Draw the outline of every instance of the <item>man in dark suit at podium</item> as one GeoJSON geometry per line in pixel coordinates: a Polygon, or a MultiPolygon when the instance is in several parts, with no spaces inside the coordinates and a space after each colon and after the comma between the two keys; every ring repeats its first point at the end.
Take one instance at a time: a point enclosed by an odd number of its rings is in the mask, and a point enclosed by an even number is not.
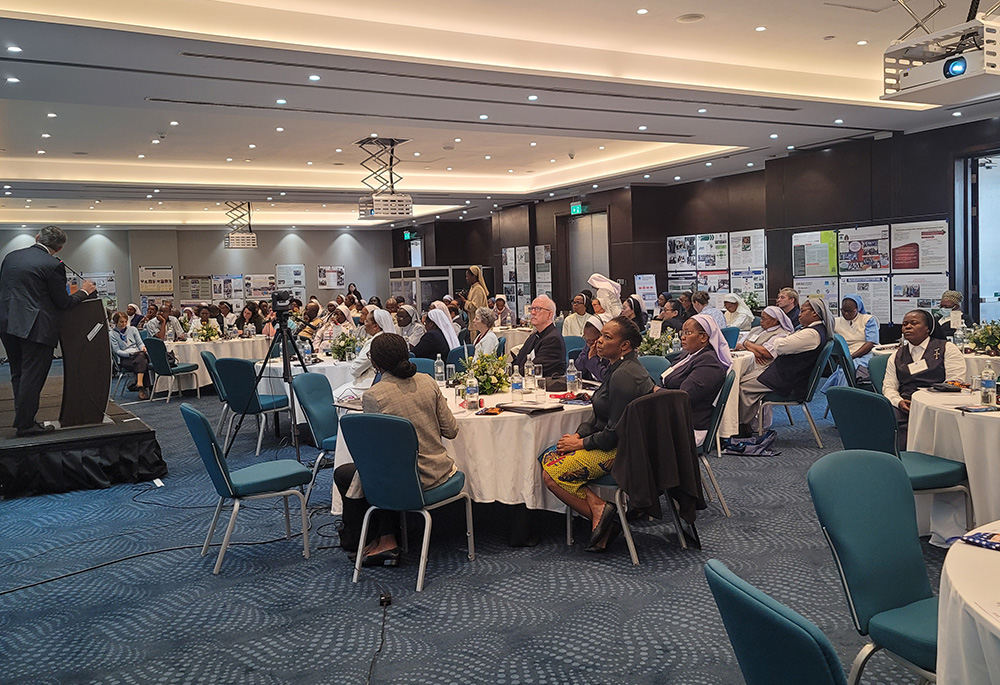
{"type": "Polygon", "coordinates": [[[50,369],[54,349],[59,341],[60,312],[76,305],[96,292],[95,284],[87,279],[73,296],[67,293],[65,265],[54,256],[65,244],[67,236],[59,227],[47,226],[36,235],[34,245],[8,254],[0,267],[0,337],[5,347],[11,367],[11,380],[14,392],[16,435],[21,437],[42,433],[53,428],[35,422],[40,394],[50,369]]]}

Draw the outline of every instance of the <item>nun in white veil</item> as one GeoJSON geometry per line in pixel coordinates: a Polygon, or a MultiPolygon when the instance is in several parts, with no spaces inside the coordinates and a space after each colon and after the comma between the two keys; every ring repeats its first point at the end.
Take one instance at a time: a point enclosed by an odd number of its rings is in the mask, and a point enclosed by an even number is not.
{"type": "Polygon", "coordinates": [[[362,322],[367,335],[363,346],[354,360],[350,364],[351,380],[334,390],[334,399],[340,399],[350,392],[359,395],[373,384],[376,374],[369,357],[372,340],[384,332],[393,333],[397,332],[388,311],[370,305],[371,309],[362,322]]]}
{"type": "Polygon", "coordinates": [[[454,349],[460,346],[457,335],[451,321],[450,314],[438,308],[432,308],[428,313],[428,318],[434,323],[444,336],[449,346],[449,349],[454,349]]]}
{"type": "MultiPolygon", "coordinates": [[[[420,321],[416,309],[410,305],[405,304],[400,306],[400,312],[404,313],[403,319],[409,318],[410,323],[405,326],[399,325],[399,334],[407,340],[408,345],[412,346],[417,344],[425,332],[425,328],[420,321]]],[[[397,314],[397,322],[400,320],[399,311],[397,314]]]]}
{"type": "Polygon", "coordinates": [[[598,299],[604,312],[598,316],[606,323],[612,319],[620,315],[622,311],[621,298],[620,299],[621,288],[620,284],[598,273],[594,273],[588,280],[588,284],[596,289],[596,299],[598,299]]]}

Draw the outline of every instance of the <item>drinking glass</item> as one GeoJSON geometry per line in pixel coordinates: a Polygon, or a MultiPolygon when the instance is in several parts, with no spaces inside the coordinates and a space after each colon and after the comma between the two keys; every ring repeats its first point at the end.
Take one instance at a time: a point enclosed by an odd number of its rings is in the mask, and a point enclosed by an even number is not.
{"type": "Polygon", "coordinates": [[[455,375],[456,371],[456,366],[453,364],[447,364],[445,368],[446,378],[446,382],[451,380],[454,375],[455,375]]]}
{"type": "Polygon", "coordinates": [[[546,400],[546,383],[547,379],[544,377],[538,377],[536,380],[537,395],[539,403],[544,403],[546,400]]]}

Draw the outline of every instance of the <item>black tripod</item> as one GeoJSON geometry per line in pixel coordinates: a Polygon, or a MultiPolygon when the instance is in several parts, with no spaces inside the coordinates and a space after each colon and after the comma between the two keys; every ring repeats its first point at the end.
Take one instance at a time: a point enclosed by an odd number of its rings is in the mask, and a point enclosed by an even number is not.
{"type": "MultiPolygon", "coordinates": [[[[293,351],[302,368],[304,373],[308,373],[308,367],[295,342],[294,337],[288,327],[288,317],[290,312],[284,311],[277,314],[278,327],[271,341],[264,359],[254,381],[254,391],[258,387],[263,376],[268,367],[275,345],[281,342],[282,378],[289,390],[289,406],[292,442],[295,449],[297,461],[301,462],[298,435],[298,426],[295,407],[295,394],[291,383],[292,379],[292,362],[291,355],[293,351]]],[[[248,398],[231,437],[229,437],[223,456],[227,459],[230,450],[238,434],[253,398],[252,393],[248,398]]],[[[278,424],[277,414],[275,414],[275,428],[278,424]]]]}

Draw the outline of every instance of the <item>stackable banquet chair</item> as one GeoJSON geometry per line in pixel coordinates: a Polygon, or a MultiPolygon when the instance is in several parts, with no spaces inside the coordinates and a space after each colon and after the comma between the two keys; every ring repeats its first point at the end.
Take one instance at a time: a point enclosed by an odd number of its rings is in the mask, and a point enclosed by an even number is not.
{"type": "Polygon", "coordinates": [[[564,336],[564,345],[567,352],[567,362],[571,359],[575,360],[579,353],[579,351],[585,347],[585,339],[581,336],[564,336]],[[577,351],[575,355],[572,353],[575,349],[577,351]]]}
{"type": "Polygon", "coordinates": [[[262,395],[258,393],[254,364],[248,360],[232,358],[217,359],[216,366],[217,373],[226,390],[227,400],[231,413],[227,430],[225,445],[227,449],[233,438],[233,424],[235,419],[244,413],[257,417],[259,422],[256,456],[259,456],[268,413],[276,416],[278,411],[289,411],[289,400],[287,395],[262,395]]]}
{"type": "Polygon", "coordinates": [[[328,377],[321,373],[303,373],[293,376],[291,383],[295,398],[297,398],[306,420],[314,445],[320,450],[313,466],[311,479],[305,494],[305,501],[308,503],[320,467],[325,458],[332,457],[336,447],[338,436],[338,419],[337,410],[334,404],[333,391],[328,377]]]}
{"type": "Polygon", "coordinates": [[[816,625],[737,576],[721,562],[713,559],[707,562],[704,569],[706,577],[747,685],[847,685],[846,677],[833,645],[816,625]]]}
{"type": "Polygon", "coordinates": [[[735,348],[738,341],[740,331],[739,327],[733,326],[729,326],[721,329],[721,331],[728,344],[731,349],[735,348]]]}
{"type": "MultiPolygon", "coordinates": [[[[708,431],[704,440],[698,447],[699,457],[722,507],[726,517],[731,517],[731,513],[719,486],[714,473],[707,458],[714,446],[718,457],[722,456],[721,441],[719,434],[721,423],[731,392],[736,376],[735,370],[729,369],[721,389],[712,414],[708,431]]],[[[705,490],[709,500],[711,499],[707,486],[705,490]]]]}
{"type": "Polygon", "coordinates": [[[891,358],[892,360],[892,355],[873,355],[869,361],[868,367],[871,382],[876,392],[880,394],[883,392],[883,383],[888,363],[891,358]]]}
{"type": "Polygon", "coordinates": [[[758,429],[763,433],[763,409],[765,405],[781,405],[787,408],[792,405],[798,405],[802,408],[810,425],[813,435],[818,447],[822,449],[823,445],[808,405],[813,399],[823,373],[830,358],[834,344],[833,340],[828,340],[822,349],[808,380],[806,395],[804,399],[800,400],[793,397],[782,396],[773,392],[765,395],[758,411],[758,429]]]}
{"type": "Polygon", "coordinates": [[[291,538],[288,496],[299,497],[302,520],[303,554],[306,559],[310,558],[308,535],[308,518],[305,498],[298,488],[310,482],[310,470],[293,459],[282,459],[264,462],[233,471],[229,467],[208,420],[202,413],[185,402],[181,407],[181,412],[205,466],[220,498],[200,556],[206,556],[226,499],[233,499],[233,511],[212,573],[218,575],[231,538],[241,503],[248,500],[277,497],[283,497],[287,540],[291,538]]]}
{"type": "Polygon", "coordinates": [[[211,352],[206,350],[199,353],[216,389],[217,394],[222,405],[222,409],[216,429],[216,435],[220,434],[226,418],[230,411],[225,390],[216,368],[217,357],[211,352]]]}
{"type": "MultiPolygon", "coordinates": [[[[200,399],[200,387],[196,376],[199,365],[194,363],[181,363],[171,366],[168,359],[165,343],[157,337],[149,337],[145,342],[147,353],[152,367],[155,374],[155,378],[150,390],[150,402],[154,398],[159,381],[165,377],[168,381],[168,394],[165,402],[169,403],[175,383],[175,379],[185,375],[193,375],[198,398],[200,399]]],[[[178,392],[181,393],[180,386],[178,382],[178,392]]]]}
{"type": "Polygon", "coordinates": [[[435,372],[434,368],[435,360],[424,358],[412,358],[410,361],[415,365],[418,372],[427,374],[433,377],[435,372]]]}
{"type": "MultiPolygon", "coordinates": [[[[831,354],[831,363],[835,368],[839,367],[843,373],[849,387],[854,388],[858,388],[858,383],[856,373],[856,368],[846,340],[840,334],[834,334],[834,345],[831,354]]],[[[824,413],[824,420],[831,410],[829,403],[824,413]]]]}
{"type": "MultiPolygon", "coordinates": [[[[432,525],[430,511],[459,500],[465,501],[468,548],[468,559],[474,560],[475,554],[471,498],[464,492],[465,474],[459,470],[442,484],[429,490],[423,490],[417,468],[418,439],[412,424],[408,419],[389,415],[355,413],[341,417],[340,432],[348,447],[364,488],[364,495],[370,506],[364,517],[360,539],[366,541],[371,515],[376,510],[420,513],[425,521],[416,587],[418,592],[423,589],[432,525]]],[[[352,582],[358,582],[364,554],[358,553],[352,582]]]]}
{"type": "Polygon", "coordinates": [[[655,355],[643,355],[638,357],[639,361],[649,374],[652,380],[659,386],[660,380],[664,372],[671,367],[671,362],[663,357],[655,355]]]}
{"type": "Polygon", "coordinates": [[[471,360],[475,355],[475,346],[471,344],[466,344],[450,350],[447,356],[446,364],[455,365],[456,371],[461,371],[464,367],[460,365],[461,360],[467,359],[471,360]]]}
{"type": "Polygon", "coordinates": [[[918,536],[915,507],[909,478],[901,461],[890,454],[867,450],[845,450],[824,455],[808,470],[807,479],[817,516],[836,563],[854,624],[859,634],[871,638],[854,659],[849,679],[850,685],[858,685],[867,662],[879,650],[921,678],[921,682],[935,682],[938,611],[938,600],[932,592],[918,536]]]}
{"type": "Polygon", "coordinates": [[[498,339],[497,356],[502,359],[506,352],[506,337],[501,335],[498,339]]]}

